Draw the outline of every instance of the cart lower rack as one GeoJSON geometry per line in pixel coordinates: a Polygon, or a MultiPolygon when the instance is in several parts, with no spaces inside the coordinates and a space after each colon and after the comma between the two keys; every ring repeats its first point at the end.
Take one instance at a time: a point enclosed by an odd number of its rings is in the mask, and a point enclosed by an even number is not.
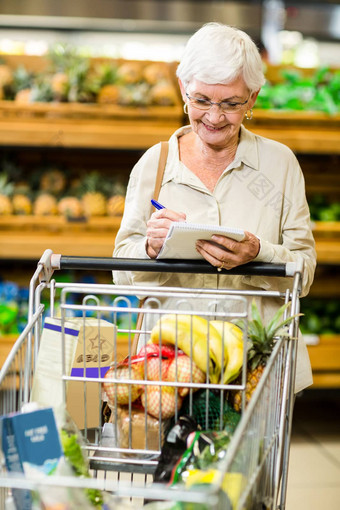
{"type": "Polygon", "coordinates": [[[107,508],[139,508],[147,503],[149,508],[272,509],[285,508],[298,330],[299,293],[303,267],[293,265],[247,264],[227,273],[287,277],[287,292],[276,291],[217,289],[190,289],[123,286],[89,283],[73,283],[52,279],[56,269],[125,270],[183,272],[219,274],[210,264],[194,261],[144,261],[60,256],[46,250],[30,283],[29,314],[27,326],[17,340],[0,373],[0,410],[2,416],[21,411],[31,400],[56,409],[67,407],[67,414],[61,413],[64,429],[68,412],[80,433],[79,443],[89,460],[90,478],[81,478],[63,473],[40,478],[7,471],[3,457],[0,472],[0,508],[6,508],[18,491],[31,491],[46,503],[47,496],[67,490],[67,505],[62,508],[93,508],[89,502],[77,499],[79,489],[83,497],[84,490],[105,491],[110,497],[107,508]],[[280,298],[287,304],[285,311],[286,317],[294,315],[287,328],[276,337],[275,346],[254,393],[246,407],[247,375],[247,338],[250,304],[254,299],[261,303],[280,298]],[[238,377],[227,376],[231,351],[225,348],[227,337],[234,326],[241,347],[242,368],[238,377]],[[181,420],[194,420],[186,437],[186,463],[181,449],[177,468],[171,445],[181,420]],[[238,415],[230,405],[236,394],[241,395],[241,411],[238,415]],[[145,300],[142,309],[138,303],[140,299],[145,300]],[[210,448],[200,449],[201,442],[210,448]]]}

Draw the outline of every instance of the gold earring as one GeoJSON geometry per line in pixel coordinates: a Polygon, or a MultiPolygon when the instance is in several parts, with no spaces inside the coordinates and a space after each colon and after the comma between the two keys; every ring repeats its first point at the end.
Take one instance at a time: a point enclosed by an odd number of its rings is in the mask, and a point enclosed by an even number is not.
{"type": "Polygon", "coordinates": [[[187,116],[188,112],[188,106],[186,102],[183,107],[184,112],[187,116]]]}
{"type": "Polygon", "coordinates": [[[253,110],[251,109],[249,110],[247,110],[245,114],[245,118],[248,120],[251,120],[253,117],[253,110]]]}

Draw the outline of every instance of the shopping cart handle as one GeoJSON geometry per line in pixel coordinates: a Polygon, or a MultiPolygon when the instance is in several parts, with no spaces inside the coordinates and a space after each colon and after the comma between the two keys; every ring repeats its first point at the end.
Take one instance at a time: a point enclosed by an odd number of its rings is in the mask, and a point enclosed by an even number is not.
{"type": "Polygon", "coordinates": [[[202,260],[168,259],[157,260],[145,259],[129,259],[105,257],[91,257],[52,255],[52,265],[53,269],[103,270],[106,271],[131,271],[154,272],[184,273],[248,275],[269,276],[280,276],[280,277],[293,276],[297,272],[302,272],[302,267],[298,264],[293,263],[281,264],[276,264],[257,262],[251,262],[229,270],[219,270],[206,261],[202,260]]]}

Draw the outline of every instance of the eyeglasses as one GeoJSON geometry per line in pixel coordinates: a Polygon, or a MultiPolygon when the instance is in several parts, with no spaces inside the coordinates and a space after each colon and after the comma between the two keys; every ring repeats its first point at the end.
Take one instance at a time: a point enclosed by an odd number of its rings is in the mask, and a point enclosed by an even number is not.
{"type": "Polygon", "coordinates": [[[242,108],[244,106],[249,102],[250,94],[245,102],[232,102],[226,101],[218,102],[214,102],[207,99],[194,97],[186,93],[186,95],[191,105],[196,108],[202,110],[209,110],[213,105],[217,105],[225,113],[235,113],[239,112],[242,108]]]}

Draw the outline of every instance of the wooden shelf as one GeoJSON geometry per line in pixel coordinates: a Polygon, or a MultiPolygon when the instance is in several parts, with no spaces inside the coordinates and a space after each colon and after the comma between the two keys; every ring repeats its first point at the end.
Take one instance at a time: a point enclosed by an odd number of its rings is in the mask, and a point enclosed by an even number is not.
{"type": "Polygon", "coordinates": [[[329,115],[317,112],[291,112],[278,110],[274,111],[255,109],[253,119],[245,122],[246,127],[250,130],[260,135],[280,142],[290,147],[293,151],[298,153],[321,154],[340,154],[340,115],[329,115]]]}
{"type": "Polygon", "coordinates": [[[93,218],[85,222],[69,222],[62,217],[7,216],[9,217],[0,217],[0,258],[7,259],[27,259],[38,260],[43,252],[48,248],[64,255],[74,255],[85,254],[89,256],[98,256],[111,257],[113,252],[115,237],[121,221],[121,217],[113,217],[93,218]]]}
{"type": "MultiPolygon", "coordinates": [[[[167,140],[175,130],[187,122],[180,104],[170,107],[127,107],[108,105],[68,103],[64,104],[38,103],[19,105],[10,101],[0,101],[0,146],[47,147],[110,149],[145,149],[162,140],[167,140]]],[[[340,154],[340,115],[332,116],[326,114],[310,112],[290,112],[259,110],[255,109],[252,121],[246,121],[247,128],[261,135],[278,141],[287,145],[296,152],[322,154],[340,154]]]]}
{"type": "Polygon", "coordinates": [[[12,104],[8,101],[0,101],[0,146],[84,148],[103,149],[144,149],[162,140],[167,140],[175,130],[182,125],[182,110],[180,106],[166,107],[132,108],[115,106],[70,104],[36,104],[20,106],[12,104]]]}
{"type": "Polygon", "coordinates": [[[340,264],[340,222],[315,222],[313,225],[313,232],[316,245],[317,257],[318,263],[329,264],[340,264]]]}
{"type": "Polygon", "coordinates": [[[313,373],[313,388],[340,388],[340,335],[320,335],[318,345],[309,345],[308,350],[311,362],[313,373]]]}
{"type": "MultiPolygon", "coordinates": [[[[39,217],[33,216],[0,216],[0,259],[38,259],[47,247],[56,252],[65,255],[76,255],[85,254],[89,256],[111,256],[113,250],[115,237],[120,225],[121,217],[104,217],[92,218],[85,222],[71,222],[60,216],[39,217]]],[[[340,264],[340,222],[316,222],[313,228],[316,244],[318,263],[329,264],[340,264]]]]}

